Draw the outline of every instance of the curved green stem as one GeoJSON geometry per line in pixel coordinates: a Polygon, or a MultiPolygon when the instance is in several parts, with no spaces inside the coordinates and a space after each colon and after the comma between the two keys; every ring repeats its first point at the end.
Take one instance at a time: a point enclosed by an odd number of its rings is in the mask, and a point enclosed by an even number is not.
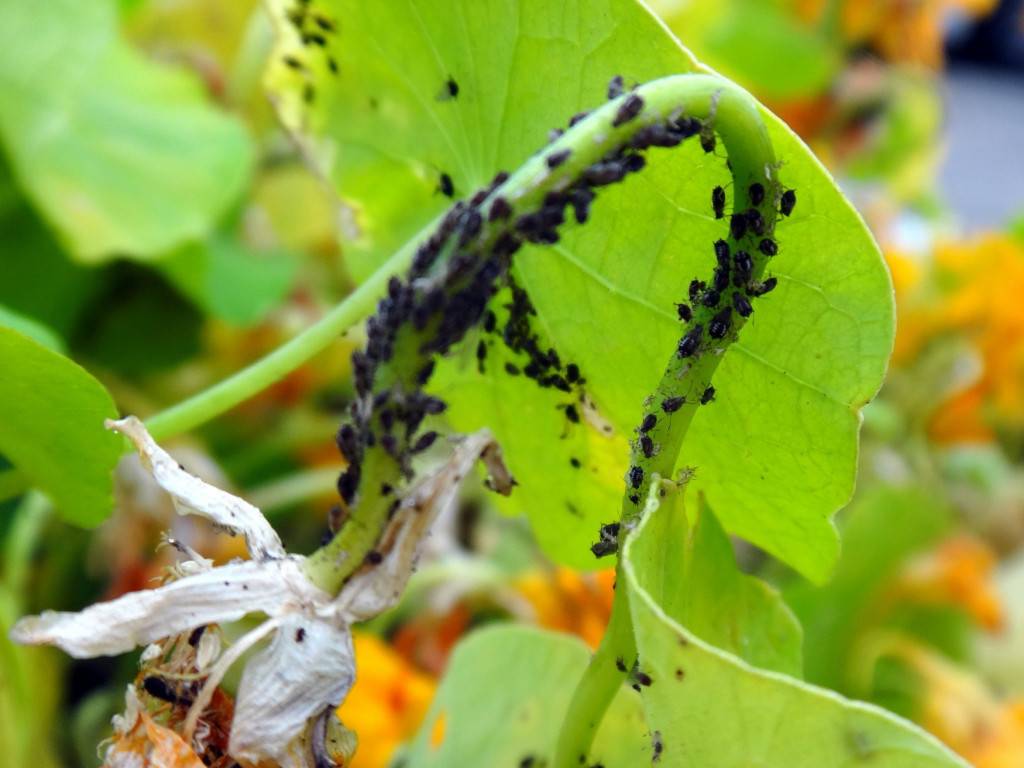
{"type": "MultiPolygon", "coordinates": [[[[655,392],[644,403],[643,417],[653,417],[656,424],[645,432],[655,450],[645,453],[639,440],[633,443],[630,474],[638,470],[639,482],[627,481],[619,533],[619,552],[637,520],[651,484],[657,477],[671,478],[689,427],[727,347],[733,342],[746,319],[735,312],[731,313],[729,332],[717,340],[707,334],[712,319],[721,308],[699,306],[695,304],[689,328],[704,327],[699,353],[683,357],[673,355],[655,392]],[[664,407],[666,400],[682,403],[670,411],[664,407]]],[[[685,107],[686,114],[710,121],[726,149],[733,178],[734,212],[756,208],[763,217],[765,238],[773,233],[779,189],[775,176],[775,155],[756,102],[737,86],[690,75],[659,80],[638,90],[648,100],[647,88],[663,89],[663,104],[685,107]],[[765,193],[763,203],[753,206],[748,193],[753,183],[761,184],[765,193]]],[[[617,661],[623,659],[628,670],[636,653],[625,579],[618,577],[611,621],[600,645],[574,693],[556,747],[554,768],[568,768],[585,764],[597,729],[627,673],[617,661]]],[[[757,249],[758,238],[742,237],[738,240],[730,236],[725,238],[732,251],[746,249],[754,260],[753,279],[761,278],[768,258],[757,249]]]]}
{"type": "Polygon", "coordinates": [[[414,250],[412,241],[396,253],[369,278],[316,323],[264,357],[208,389],[147,419],[145,425],[154,439],[161,440],[187,431],[212,419],[262,391],[299,367],[325,348],[343,332],[371,314],[377,301],[385,293],[388,277],[402,270],[411,260],[414,250]]]}

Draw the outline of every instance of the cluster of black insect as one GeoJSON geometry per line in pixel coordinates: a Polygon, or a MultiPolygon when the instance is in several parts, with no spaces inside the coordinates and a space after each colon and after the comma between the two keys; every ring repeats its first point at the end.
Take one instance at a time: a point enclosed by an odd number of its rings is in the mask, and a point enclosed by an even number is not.
{"type": "Polygon", "coordinates": [[[316,90],[312,83],[307,61],[312,57],[321,55],[329,72],[336,77],[340,71],[338,63],[329,50],[332,38],[338,34],[338,26],[335,20],[321,11],[311,7],[311,0],[297,0],[286,14],[286,18],[295,29],[303,48],[303,54],[291,53],[284,56],[283,61],[286,66],[304,75],[306,82],[303,89],[303,98],[306,103],[312,103],[316,97],[316,90]]]}
{"type": "MultiPolygon", "coordinates": [[[[412,476],[411,456],[430,447],[438,433],[421,430],[425,417],[443,412],[446,403],[422,391],[433,371],[435,356],[447,354],[474,327],[481,326],[485,334],[477,344],[478,366],[485,366],[489,334],[498,337],[520,359],[503,364],[507,374],[525,376],[543,387],[571,394],[585,383],[577,364],[563,360],[531,330],[530,318],[536,314],[526,292],[509,277],[511,259],[524,243],[549,244],[557,242],[568,208],[579,225],[588,221],[590,206],[600,188],[618,182],[645,166],[644,151],[651,147],[673,147],[698,134],[706,151],[712,151],[708,123],[674,113],[669,119],[641,127],[624,143],[576,174],[574,182],[547,194],[532,210],[518,210],[498,190],[508,177],[504,172],[466,201],[457,201],[446,213],[436,231],[417,249],[406,277],[393,277],[375,315],[367,322],[367,346],[352,356],[356,397],[350,408],[350,420],[339,429],[336,442],[349,465],[338,481],[339,492],[346,505],[352,504],[361,486],[363,460],[370,449],[381,449],[395,461],[400,475],[408,480],[412,476]],[[386,368],[399,348],[405,357],[424,361],[419,370],[407,374],[386,368]],[[505,284],[510,297],[502,324],[488,304],[505,284]]],[[[626,92],[620,77],[610,83],[608,97],[621,99],[612,123],[617,126],[630,122],[642,112],[645,103],[639,93],[626,92]]],[[[544,163],[553,170],[572,159],[568,149],[544,150],[544,163]]],[[[579,422],[579,410],[572,403],[562,406],[569,422],[579,422]]],[[[458,96],[458,85],[451,78],[445,85],[447,99],[458,96]]],[[[644,477],[641,469],[630,473],[630,485],[638,489],[644,477]]],[[[452,179],[442,173],[442,193],[453,193],[452,179]]],[[[396,489],[386,484],[379,494],[392,495],[396,489]]],[[[292,20],[306,26],[309,12],[292,20]]],[[[570,119],[570,127],[586,116],[583,112],[570,119]]],[[[663,406],[666,413],[672,409],[667,401],[663,406]]]]}

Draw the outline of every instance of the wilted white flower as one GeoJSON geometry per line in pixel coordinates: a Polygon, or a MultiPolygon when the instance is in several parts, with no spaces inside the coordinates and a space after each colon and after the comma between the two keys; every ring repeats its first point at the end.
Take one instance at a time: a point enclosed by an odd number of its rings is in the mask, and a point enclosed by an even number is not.
{"type": "Polygon", "coordinates": [[[270,642],[249,659],[239,684],[229,746],[232,757],[257,763],[268,759],[288,768],[310,768],[315,763],[310,728],[319,716],[340,705],[354,681],[355,670],[350,625],[378,614],[397,602],[414,568],[421,542],[438,513],[452,501],[459,485],[479,458],[488,466],[491,487],[507,495],[513,482],[502,462],[498,446],[485,430],[459,440],[447,462],[411,487],[380,538],[381,563],[359,570],[335,597],[319,588],[304,573],[304,557],[287,554],[274,530],[256,507],[187,473],[154,442],[138,419],[130,417],[106,425],[132,439],[147,470],[172,498],[178,513],[203,516],[226,530],[244,537],[252,559],[216,567],[194,553],[175,579],[155,589],[131,593],[75,613],[50,611],[21,619],[10,632],[13,640],[24,644],[54,644],[76,658],[118,654],[211,624],[224,624],[258,612],[268,617],[213,660],[219,645],[204,649],[202,663],[207,676],[187,715],[183,736],[189,742],[198,720],[228,668],[262,639],[272,635],[270,642]]]}

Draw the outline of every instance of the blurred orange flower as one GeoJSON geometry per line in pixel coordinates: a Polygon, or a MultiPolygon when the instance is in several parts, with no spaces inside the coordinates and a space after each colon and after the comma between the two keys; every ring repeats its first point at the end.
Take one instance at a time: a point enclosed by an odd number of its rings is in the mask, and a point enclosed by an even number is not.
{"type": "Polygon", "coordinates": [[[612,604],[615,573],[613,569],[590,573],[578,573],[569,569],[560,567],[551,572],[538,572],[529,574],[519,579],[516,586],[536,612],[537,623],[544,627],[578,635],[589,645],[596,648],[600,641],[609,618],[612,604]]]}
{"type": "Polygon", "coordinates": [[[356,683],[337,712],[344,725],[358,734],[359,746],[351,764],[352,768],[386,768],[397,747],[415,734],[431,702],[436,685],[434,679],[420,672],[380,638],[364,632],[354,632],[353,637],[357,667],[356,683]]]}

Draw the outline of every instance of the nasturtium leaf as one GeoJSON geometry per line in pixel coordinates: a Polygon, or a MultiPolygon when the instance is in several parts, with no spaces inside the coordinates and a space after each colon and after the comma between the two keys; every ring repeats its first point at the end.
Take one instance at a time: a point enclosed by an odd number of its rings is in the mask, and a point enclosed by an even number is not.
{"type": "Polygon", "coordinates": [[[692,631],[674,611],[680,601],[671,593],[690,586],[682,584],[674,551],[662,540],[665,530],[656,490],[650,497],[643,520],[627,541],[624,551],[624,586],[628,591],[640,666],[653,682],[641,691],[649,729],[657,733],[663,747],[658,765],[666,767],[708,765],[724,768],[758,765],[816,768],[870,765],[879,768],[961,768],[968,765],[924,731],[877,707],[845,699],[837,694],[778,673],[757,669],[726,650],[711,645],[692,631]]]}
{"type": "Polygon", "coordinates": [[[762,580],[738,571],[731,543],[704,499],[699,499],[695,525],[689,526],[681,494],[673,493],[663,498],[661,507],[648,523],[647,546],[658,549],[659,561],[675,563],[674,570],[664,570],[651,576],[665,580],[660,586],[662,608],[704,641],[736,656],[754,666],[798,677],[802,676],[801,626],[778,593],[762,580]]]}
{"type": "Polygon", "coordinates": [[[0,303],[0,327],[8,328],[19,332],[46,348],[59,353],[64,352],[64,342],[57,333],[44,324],[10,309],[0,303]]]}
{"type": "Polygon", "coordinates": [[[155,257],[187,240],[203,237],[246,186],[251,159],[250,142],[240,122],[211,106],[196,76],[151,62],[118,37],[113,3],[108,0],[56,0],[42,4],[11,2],[0,5],[0,138],[21,184],[73,256],[90,263],[117,255],[155,257]]]}
{"type": "MultiPolygon", "coordinates": [[[[477,630],[457,646],[423,725],[404,756],[407,768],[426,768],[432,766],[539,766],[550,764],[556,740],[574,689],[589,661],[590,651],[581,641],[568,636],[527,627],[506,625],[477,630]]],[[[630,768],[650,762],[650,745],[638,696],[624,687],[613,701],[591,751],[591,763],[611,768],[630,768]]]]}
{"type": "Polygon", "coordinates": [[[112,508],[113,469],[121,453],[121,440],[104,428],[104,419],[117,417],[117,411],[110,396],[100,383],[75,363],[15,330],[0,326],[0,367],[5,373],[0,379],[0,453],[53,500],[59,513],[68,521],[81,525],[94,525],[103,520],[112,508]]]}
{"type": "Polygon", "coordinates": [[[292,254],[281,251],[258,253],[226,235],[214,235],[204,241],[187,245],[162,260],[159,266],[175,285],[205,311],[230,323],[241,326],[250,325],[261,320],[284,299],[293,284],[298,264],[292,254]]]}
{"type": "MultiPolygon", "coordinates": [[[[510,4],[494,0],[414,0],[370,5],[352,0],[319,0],[308,5],[305,18],[320,16],[336,26],[323,45],[303,45],[282,0],[276,4],[279,41],[267,78],[282,116],[350,205],[358,235],[344,250],[354,273],[364,276],[450,202],[438,190],[442,172],[450,175],[458,195],[468,195],[502,169],[512,170],[545,144],[549,130],[603,101],[608,80],[617,73],[632,82],[703,69],[636,0],[552,3],[539,0],[510,4]]],[[[528,513],[546,550],[554,559],[579,567],[601,565],[588,552],[599,524],[617,518],[629,440],[644,399],[654,388],[681,333],[673,308],[694,276],[706,277],[713,264],[712,244],[726,229],[710,215],[709,190],[729,181],[724,158],[688,144],[676,150],[654,150],[645,171],[600,194],[586,226],[566,229],[558,246],[523,248],[513,270],[537,308],[536,329],[562,358],[579,363],[596,413],[613,428],[609,436],[592,426],[599,418],[572,425],[558,408],[570,402],[519,378],[508,382],[499,363],[477,376],[472,354],[458,355],[439,374],[436,389],[452,402],[451,419],[459,430],[489,425],[504,446],[519,483],[510,508],[528,513]]],[[[863,223],[807,148],[777,118],[763,111],[786,185],[797,190],[798,206],[777,230],[780,252],[770,267],[780,286],[761,301],[716,374],[717,401],[696,415],[680,460],[698,469],[690,490],[704,492],[727,530],[751,540],[814,580],[825,579],[839,551],[831,516],[850,496],[855,470],[859,408],[875,393],[883,374],[893,338],[893,306],[888,273],[863,223]]]]}

